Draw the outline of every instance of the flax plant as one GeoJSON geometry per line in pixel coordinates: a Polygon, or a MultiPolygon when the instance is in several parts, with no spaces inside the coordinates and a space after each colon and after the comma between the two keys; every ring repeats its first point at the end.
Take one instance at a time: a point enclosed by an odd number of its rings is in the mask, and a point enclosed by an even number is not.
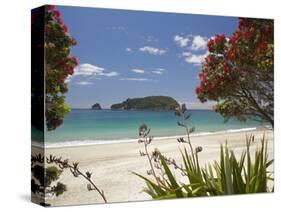
{"type": "Polygon", "coordinates": [[[150,167],[146,174],[153,177],[151,178],[135,173],[133,173],[145,181],[147,186],[144,191],[150,195],[154,199],[211,196],[241,194],[267,192],[271,192],[274,188],[269,189],[268,182],[274,181],[273,174],[267,169],[273,164],[273,160],[269,160],[268,156],[267,141],[264,135],[260,141],[260,145],[257,146],[254,154],[251,153],[253,148],[253,143],[256,143],[255,137],[251,135],[246,137],[246,142],[245,149],[239,158],[228,146],[226,141],[220,148],[220,159],[206,165],[199,164],[199,153],[204,150],[200,145],[194,148],[191,142],[190,134],[194,132],[195,128],[188,126],[186,122],[192,116],[187,111],[185,105],[176,109],[175,113],[180,119],[177,123],[178,126],[183,127],[186,133],[186,137],[177,138],[178,143],[182,143],[186,146],[180,151],[182,160],[182,164],[179,165],[173,158],[166,158],[157,148],[150,152],[148,146],[153,141],[153,137],[149,135],[150,131],[147,125],[143,124],[139,129],[139,143],[144,144],[144,151],[140,151],[140,155],[147,157],[150,167]],[[179,171],[187,183],[180,183],[174,174],[179,171]]]}

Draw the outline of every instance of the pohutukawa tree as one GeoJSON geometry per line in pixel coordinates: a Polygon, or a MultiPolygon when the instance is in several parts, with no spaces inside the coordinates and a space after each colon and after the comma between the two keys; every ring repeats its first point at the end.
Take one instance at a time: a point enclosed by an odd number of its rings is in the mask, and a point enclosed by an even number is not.
{"type": "Polygon", "coordinates": [[[73,74],[75,66],[79,63],[76,57],[71,57],[70,54],[71,46],[76,45],[76,40],[68,34],[68,29],[66,25],[62,22],[60,11],[56,10],[54,6],[47,6],[45,10],[45,72],[46,70],[45,78],[45,82],[46,86],[45,90],[46,94],[46,124],[48,130],[53,130],[60,126],[63,122],[64,115],[70,111],[70,107],[65,104],[65,98],[64,94],[69,90],[65,81],[68,76],[73,74]]]}
{"type": "Polygon", "coordinates": [[[235,117],[242,121],[249,119],[253,119],[267,122],[274,126],[274,59],[273,28],[273,20],[239,18],[239,24],[238,28],[229,39],[223,34],[216,36],[208,41],[208,47],[209,53],[202,66],[202,70],[199,74],[200,84],[195,90],[196,94],[202,103],[208,100],[218,101],[214,109],[222,115],[227,120],[231,117],[235,117]]]}

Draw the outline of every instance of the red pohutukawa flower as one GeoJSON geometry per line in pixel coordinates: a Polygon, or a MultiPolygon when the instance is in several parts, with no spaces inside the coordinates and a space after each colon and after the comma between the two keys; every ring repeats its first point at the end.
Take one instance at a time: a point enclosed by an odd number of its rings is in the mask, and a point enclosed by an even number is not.
{"type": "MultiPolygon", "coordinates": [[[[209,52],[203,63],[201,71],[199,74],[200,85],[194,89],[198,98],[203,102],[209,100],[218,101],[218,104],[234,100],[238,102],[237,107],[244,106],[243,110],[237,110],[248,112],[254,110],[252,114],[258,114],[266,121],[273,125],[272,113],[273,109],[270,105],[273,105],[273,78],[274,57],[273,28],[274,24],[273,20],[265,19],[239,18],[239,23],[238,27],[229,38],[222,34],[218,34],[208,41],[208,48],[209,52]],[[249,104],[245,106],[245,99],[240,100],[241,94],[246,90],[263,99],[256,104],[262,102],[268,102],[268,107],[264,107],[263,103],[258,107],[265,111],[261,112],[255,109],[257,105],[251,105],[252,100],[249,98],[249,104]]],[[[225,117],[229,117],[227,111],[222,111],[225,117]]],[[[240,118],[239,113],[236,117],[240,118]]],[[[246,114],[247,118],[250,115],[246,114]]]]}
{"type": "Polygon", "coordinates": [[[229,42],[231,45],[235,45],[239,40],[241,37],[242,36],[238,33],[233,33],[233,35],[231,39],[230,38],[229,42]]]}
{"type": "Polygon", "coordinates": [[[199,87],[196,87],[195,89],[195,93],[198,94],[199,94],[199,87]]]}
{"type": "Polygon", "coordinates": [[[76,45],[76,41],[70,34],[68,28],[64,23],[62,19],[60,11],[53,6],[47,6],[45,12],[45,30],[44,28],[46,34],[45,45],[47,47],[45,52],[46,70],[46,95],[50,96],[45,105],[52,105],[52,109],[47,106],[46,111],[46,117],[48,130],[54,130],[63,123],[64,114],[69,113],[69,108],[64,102],[65,94],[68,89],[67,85],[65,81],[69,75],[73,75],[75,66],[79,65],[77,57],[71,57],[70,52],[71,46],[76,45]]]}
{"type": "Polygon", "coordinates": [[[227,65],[224,66],[224,71],[229,72],[230,71],[230,67],[227,65]]]}
{"type": "Polygon", "coordinates": [[[63,25],[62,28],[64,33],[68,32],[68,29],[66,25],[63,25]]]}
{"type": "Polygon", "coordinates": [[[215,39],[215,43],[218,44],[222,44],[226,39],[225,35],[223,34],[221,35],[216,35],[215,39]]]}
{"type": "Polygon", "coordinates": [[[72,61],[76,67],[78,64],[78,59],[75,55],[73,58],[72,56],[72,61]]]}
{"type": "Polygon", "coordinates": [[[251,39],[254,35],[254,31],[248,29],[248,30],[244,32],[244,37],[247,39],[251,39]]]}
{"type": "Polygon", "coordinates": [[[60,11],[56,10],[52,11],[54,12],[56,18],[59,18],[61,15],[60,11]]]}
{"type": "Polygon", "coordinates": [[[62,26],[64,25],[63,20],[59,17],[56,18],[56,19],[58,23],[62,26]]]}
{"type": "Polygon", "coordinates": [[[226,54],[227,58],[231,60],[237,59],[236,58],[236,57],[232,49],[229,49],[226,54]]]}
{"type": "Polygon", "coordinates": [[[209,43],[207,44],[209,52],[212,52],[213,50],[213,46],[215,42],[213,39],[211,39],[207,42],[209,43]]]}
{"type": "Polygon", "coordinates": [[[200,72],[199,75],[199,79],[203,81],[206,80],[206,75],[202,72],[200,72]]]}
{"type": "Polygon", "coordinates": [[[258,50],[262,50],[266,48],[267,47],[267,43],[264,41],[262,41],[258,46],[256,49],[258,50]]]}
{"type": "Polygon", "coordinates": [[[209,55],[205,58],[205,62],[208,64],[212,63],[214,60],[214,56],[210,54],[211,55],[209,55]]]}
{"type": "Polygon", "coordinates": [[[56,9],[55,8],[55,6],[54,5],[51,5],[47,6],[47,9],[52,10],[56,9]]]}

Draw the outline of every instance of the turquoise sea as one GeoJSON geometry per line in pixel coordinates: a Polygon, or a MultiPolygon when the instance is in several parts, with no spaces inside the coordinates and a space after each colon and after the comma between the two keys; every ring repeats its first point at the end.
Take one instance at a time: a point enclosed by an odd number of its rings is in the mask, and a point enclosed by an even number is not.
{"type": "MultiPolygon", "coordinates": [[[[117,142],[128,142],[132,141],[138,137],[138,127],[142,124],[146,123],[151,130],[151,135],[155,137],[167,137],[180,135],[184,135],[184,128],[177,126],[177,121],[180,119],[174,115],[174,112],[129,111],[105,110],[72,109],[74,110],[65,117],[64,124],[55,130],[46,132],[45,139],[47,146],[75,145],[108,143],[117,142]]],[[[225,123],[223,118],[218,114],[209,110],[190,110],[191,116],[187,123],[190,127],[195,126],[195,134],[204,134],[228,131],[240,131],[251,130],[257,128],[262,127],[261,123],[253,121],[248,121],[245,123],[240,122],[235,119],[232,119],[225,123]]]]}

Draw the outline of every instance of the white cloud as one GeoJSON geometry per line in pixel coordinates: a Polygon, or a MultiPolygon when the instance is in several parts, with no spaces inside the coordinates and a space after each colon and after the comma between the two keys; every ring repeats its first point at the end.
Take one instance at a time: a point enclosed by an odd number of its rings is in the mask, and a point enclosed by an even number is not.
{"type": "Polygon", "coordinates": [[[164,73],[161,71],[152,71],[152,73],[160,75],[164,73]]]}
{"type": "Polygon", "coordinates": [[[103,72],[98,74],[98,75],[103,76],[110,77],[117,76],[120,74],[117,72],[113,71],[111,72],[103,72]]]}
{"type": "Polygon", "coordinates": [[[133,72],[142,74],[146,72],[145,71],[141,69],[132,69],[131,71],[133,72]]]}
{"type": "Polygon", "coordinates": [[[108,72],[104,69],[106,68],[98,67],[98,66],[86,63],[82,64],[81,64],[76,67],[75,70],[73,77],[78,76],[98,76],[96,75],[109,77],[118,76],[119,74],[119,73],[114,71],[110,72],[108,72]]]}
{"type": "Polygon", "coordinates": [[[102,73],[105,69],[101,67],[96,66],[91,64],[85,63],[86,64],[81,64],[76,67],[74,72],[74,76],[78,76],[80,75],[84,76],[97,75],[98,73],[102,73]]]}
{"type": "Polygon", "coordinates": [[[69,83],[71,81],[72,77],[72,75],[68,75],[66,79],[65,78],[65,83],[69,83]]]}
{"type": "Polygon", "coordinates": [[[127,48],[125,49],[126,51],[131,53],[133,50],[131,48],[127,48]]]}
{"type": "Polygon", "coordinates": [[[165,69],[163,68],[155,68],[155,70],[161,71],[165,71],[165,69]]]}
{"type": "Polygon", "coordinates": [[[77,81],[79,82],[75,82],[75,84],[80,85],[89,85],[94,84],[92,82],[84,81],[77,81]]]}
{"type": "Polygon", "coordinates": [[[140,51],[148,53],[154,55],[162,55],[166,53],[166,50],[157,48],[150,46],[146,46],[139,48],[140,51]]]}
{"type": "Polygon", "coordinates": [[[183,52],[182,55],[184,58],[185,62],[195,65],[201,65],[208,53],[207,51],[205,54],[194,54],[190,52],[183,52]]]}
{"type": "Polygon", "coordinates": [[[199,35],[197,35],[193,37],[192,46],[191,44],[191,49],[195,51],[205,49],[207,48],[207,45],[208,39],[199,35]]]}
{"type": "Polygon", "coordinates": [[[134,81],[149,81],[149,79],[145,78],[120,78],[122,79],[118,79],[121,80],[134,81]]]}
{"type": "Polygon", "coordinates": [[[154,68],[152,72],[151,70],[151,73],[160,75],[164,73],[163,72],[166,70],[163,68],[154,68]]]}
{"type": "Polygon", "coordinates": [[[73,75],[69,75],[66,80],[67,83],[72,82],[78,85],[88,85],[93,84],[92,80],[100,80],[102,79],[97,77],[99,76],[108,77],[112,77],[120,75],[118,72],[114,71],[109,72],[104,68],[92,64],[86,63],[85,63],[77,66],[73,75]]]}
{"type": "Polygon", "coordinates": [[[190,52],[183,52],[182,55],[184,57],[189,57],[193,54],[190,52]]]}
{"type": "Polygon", "coordinates": [[[187,46],[187,45],[190,40],[188,37],[184,37],[179,35],[175,35],[177,36],[174,36],[174,40],[178,46],[179,45],[181,47],[183,47],[187,46]]]}

